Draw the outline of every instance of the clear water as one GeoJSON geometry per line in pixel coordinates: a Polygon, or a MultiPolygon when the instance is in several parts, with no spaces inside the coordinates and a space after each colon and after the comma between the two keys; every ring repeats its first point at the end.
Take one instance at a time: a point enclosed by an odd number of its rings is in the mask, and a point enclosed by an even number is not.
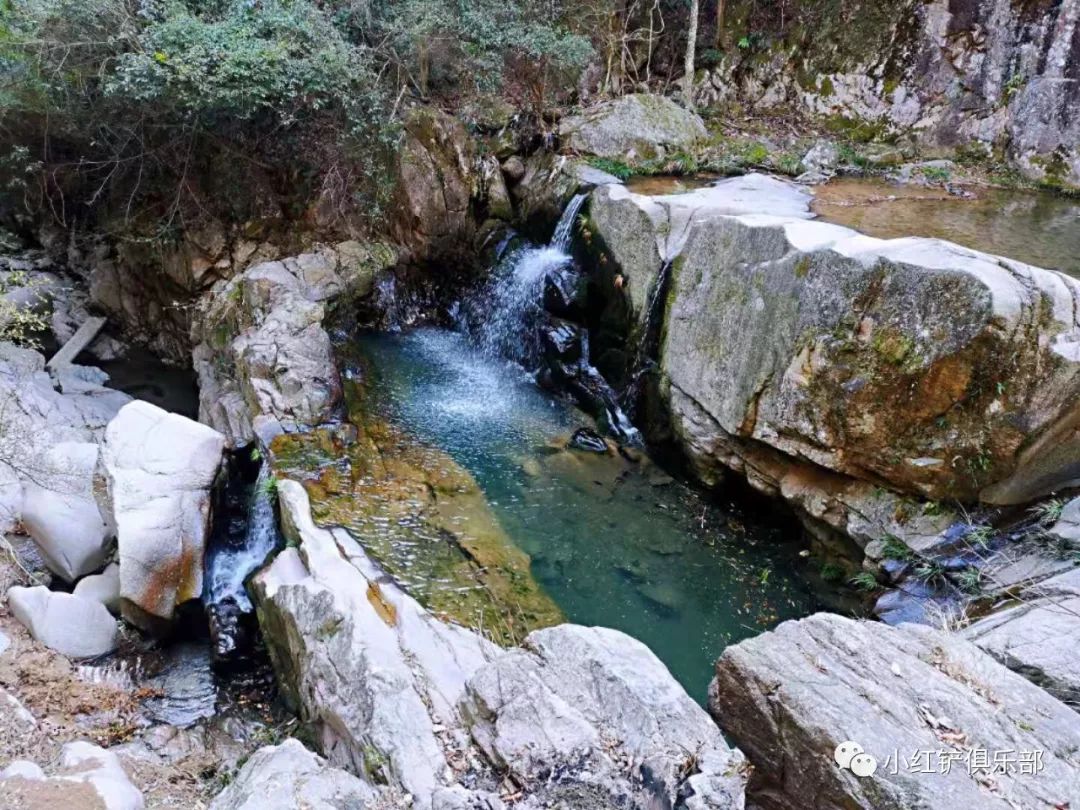
{"type": "Polygon", "coordinates": [[[253,610],[244,582],[257,568],[261,567],[280,540],[275,511],[275,503],[270,484],[272,475],[269,465],[264,463],[253,486],[247,496],[246,525],[239,543],[229,542],[229,538],[219,538],[209,551],[206,567],[205,601],[216,604],[232,597],[243,612],[253,610]]]}
{"type": "Polygon", "coordinates": [[[532,557],[532,572],[572,622],[618,628],[648,644],[696,699],[704,701],[714,661],[726,645],[767,629],[784,619],[806,615],[818,607],[793,543],[785,542],[785,527],[739,511],[733,504],[713,501],[674,480],[644,457],[635,463],[613,453],[606,456],[562,449],[574,428],[591,424],[579,411],[542,393],[519,367],[477,350],[459,333],[427,328],[407,333],[360,336],[357,348],[368,370],[369,405],[413,438],[444,450],[476,477],[500,523],[512,540],[532,557]]]}

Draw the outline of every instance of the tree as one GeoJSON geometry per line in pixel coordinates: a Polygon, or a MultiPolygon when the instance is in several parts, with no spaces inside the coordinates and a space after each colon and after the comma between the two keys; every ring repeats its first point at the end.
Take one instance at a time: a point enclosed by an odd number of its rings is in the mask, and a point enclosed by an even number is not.
{"type": "Polygon", "coordinates": [[[684,102],[689,109],[694,109],[694,83],[695,57],[699,9],[699,0],[690,0],[690,12],[685,57],[684,62],[683,89],[684,102]]]}

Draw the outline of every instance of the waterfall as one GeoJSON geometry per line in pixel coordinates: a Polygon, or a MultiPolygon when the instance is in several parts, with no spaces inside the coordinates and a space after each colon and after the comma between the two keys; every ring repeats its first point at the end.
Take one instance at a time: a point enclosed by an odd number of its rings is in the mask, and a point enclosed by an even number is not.
{"type": "Polygon", "coordinates": [[[586,194],[576,194],[566,206],[557,224],[550,244],[554,248],[564,253],[568,253],[573,233],[573,226],[577,216],[586,198],[586,194]]]}
{"type": "Polygon", "coordinates": [[[548,276],[569,265],[572,261],[569,251],[575,219],[587,197],[583,193],[573,197],[558,221],[551,241],[548,245],[522,247],[505,254],[496,266],[488,284],[475,299],[468,303],[474,334],[483,350],[491,356],[505,357],[530,369],[537,364],[539,343],[536,333],[536,325],[542,312],[544,283],[548,276]]]}
{"type": "MultiPolygon", "coordinates": [[[[524,246],[508,252],[496,265],[488,282],[477,295],[462,303],[460,319],[486,355],[508,359],[531,371],[537,371],[542,365],[540,330],[550,323],[544,309],[545,284],[572,270],[573,260],[570,251],[576,220],[586,199],[586,194],[576,194],[562,212],[549,243],[544,246],[524,246]]],[[[587,330],[581,329],[581,358],[574,368],[564,367],[558,369],[566,386],[586,409],[602,415],[611,431],[622,440],[635,444],[640,442],[640,435],[618,405],[617,397],[600,374],[590,363],[587,330]]]]}
{"type": "Polygon", "coordinates": [[[230,597],[243,612],[250,612],[253,608],[245,588],[245,579],[260,567],[277,545],[279,540],[273,488],[273,480],[269,465],[263,462],[248,501],[247,523],[242,542],[217,549],[208,565],[207,604],[220,604],[230,597]]]}

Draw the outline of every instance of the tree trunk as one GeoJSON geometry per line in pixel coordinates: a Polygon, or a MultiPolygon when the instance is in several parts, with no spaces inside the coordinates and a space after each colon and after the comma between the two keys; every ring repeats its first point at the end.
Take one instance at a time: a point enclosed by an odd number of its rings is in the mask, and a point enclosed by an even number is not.
{"type": "Polygon", "coordinates": [[[715,48],[718,50],[723,50],[723,34],[726,0],[717,0],[716,23],[715,48]]]}
{"type": "Polygon", "coordinates": [[[697,34],[698,26],[699,0],[690,0],[690,16],[684,65],[683,88],[684,102],[689,109],[693,109],[695,105],[693,96],[695,56],[697,34]]]}

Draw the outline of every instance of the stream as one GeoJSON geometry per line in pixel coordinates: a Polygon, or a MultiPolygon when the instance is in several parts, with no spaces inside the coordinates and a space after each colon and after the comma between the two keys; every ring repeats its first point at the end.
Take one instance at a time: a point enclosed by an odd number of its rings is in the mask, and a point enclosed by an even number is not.
{"type": "Polygon", "coordinates": [[[519,366],[482,353],[458,332],[428,328],[402,334],[361,336],[356,347],[369,362],[371,406],[413,438],[442,449],[475,477],[503,529],[515,544],[530,555],[532,574],[572,622],[618,628],[644,642],[659,656],[694,698],[704,702],[713,662],[726,645],[768,629],[784,619],[807,615],[819,606],[803,573],[808,567],[784,532],[791,526],[743,510],[732,503],[711,499],[674,479],[641,455],[635,463],[618,456],[563,449],[574,429],[592,424],[584,414],[542,392],[519,366]]]}

